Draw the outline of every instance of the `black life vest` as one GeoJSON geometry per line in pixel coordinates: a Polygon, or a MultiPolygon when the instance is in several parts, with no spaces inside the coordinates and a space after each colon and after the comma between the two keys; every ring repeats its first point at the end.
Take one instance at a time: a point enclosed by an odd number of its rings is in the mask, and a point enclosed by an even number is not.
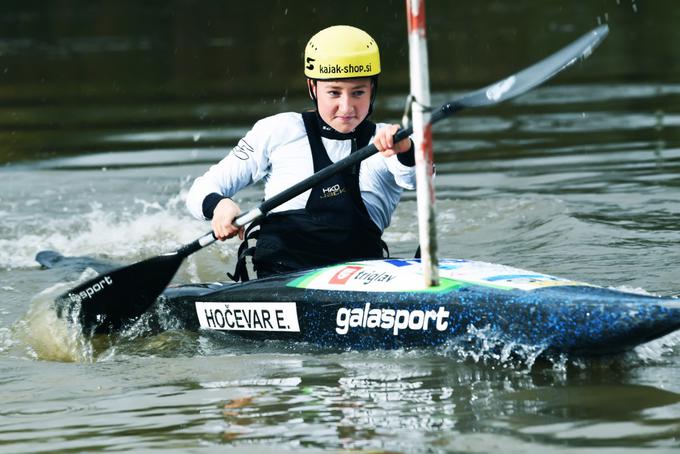
{"type": "MultiPolygon", "coordinates": [[[[259,278],[284,272],[327,265],[343,261],[383,257],[387,247],[381,238],[382,232],[371,219],[361,197],[359,182],[360,162],[354,166],[325,180],[313,187],[304,209],[270,213],[261,221],[259,231],[252,231],[252,224],[246,234],[246,239],[240,248],[236,271],[230,277],[235,280],[248,280],[245,262],[246,255],[253,255],[253,264],[259,278]],[[256,248],[248,248],[247,241],[256,238],[256,248]]],[[[306,112],[302,114],[311,150],[315,173],[332,164],[321,139],[322,135],[320,121],[316,112],[306,112]]],[[[375,124],[365,120],[356,129],[352,135],[352,152],[367,145],[375,131],[375,124]]]]}

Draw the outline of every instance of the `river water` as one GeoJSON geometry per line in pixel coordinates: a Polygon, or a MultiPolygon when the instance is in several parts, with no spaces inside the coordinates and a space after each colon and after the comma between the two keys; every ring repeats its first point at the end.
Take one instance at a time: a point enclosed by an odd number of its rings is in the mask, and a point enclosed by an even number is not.
{"type": "MultiPolygon", "coordinates": [[[[44,248],[126,264],[171,250],[202,235],[210,226],[188,217],[183,199],[192,180],[226,153],[257,119],[278,112],[308,108],[299,71],[300,50],[313,31],[335,22],[353,23],[372,31],[382,46],[385,71],[375,118],[398,122],[408,88],[404,5],[394,0],[337,6],[270,0],[258,5],[223,6],[222,2],[101,2],[67,1],[3,6],[0,31],[0,334],[0,449],[4,452],[160,451],[165,452],[338,452],[676,452],[680,446],[680,333],[672,334],[620,356],[601,358],[541,357],[529,346],[516,346],[517,355],[502,357],[481,331],[475,344],[429,350],[376,352],[326,351],[303,345],[225,341],[206,334],[174,331],[86,343],[55,318],[50,299],[82,278],[80,269],[40,269],[33,257],[44,248]]],[[[446,1],[428,5],[432,84],[436,104],[514,73],[605,21],[612,34],[592,56],[541,88],[499,107],[465,111],[435,128],[439,255],[500,263],[607,286],[670,296],[680,295],[680,57],[677,7],[669,1],[536,2],[525,0],[453,7],[446,1]]],[[[216,244],[191,256],[176,275],[175,282],[222,281],[233,266],[237,242],[216,244]]],[[[415,195],[406,193],[385,236],[393,256],[411,256],[416,248],[415,195]]],[[[241,206],[255,206],[261,196],[260,186],[241,193],[241,206]]]]}

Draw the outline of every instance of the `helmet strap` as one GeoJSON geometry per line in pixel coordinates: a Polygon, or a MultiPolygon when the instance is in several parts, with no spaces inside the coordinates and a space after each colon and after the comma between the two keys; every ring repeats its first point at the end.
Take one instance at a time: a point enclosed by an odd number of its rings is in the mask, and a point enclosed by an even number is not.
{"type": "Polygon", "coordinates": [[[310,97],[314,103],[315,107],[317,107],[317,99],[314,90],[315,90],[317,85],[315,79],[309,79],[308,77],[307,82],[308,92],[310,97]]]}
{"type": "Polygon", "coordinates": [[[372,114],[373,110],[374,102],[376,98],[377,94],[378,84],[378,75],[375,75],[371,77],[372,87],[371,99],[368,114],[367,113],[367,118],[372,114]]]}

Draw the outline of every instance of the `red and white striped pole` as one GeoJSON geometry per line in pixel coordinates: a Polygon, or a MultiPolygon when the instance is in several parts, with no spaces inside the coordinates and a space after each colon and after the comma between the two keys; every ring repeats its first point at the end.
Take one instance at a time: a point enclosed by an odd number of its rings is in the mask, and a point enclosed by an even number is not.
{"type": "Polygon", "coordinates": [[[431,102],[430,95],[425,16],[425,0],[406,0],[409,47],[410,79],[410,90],[413,100],[411,105],[416,167],[418,221],[419,229],[419,239],[421,251],[421,261],[426,287],[439,285],[439,272],[438,265],[435,208],[435,194],[433,178],[433,169],[432,128],[430,121],[430,114],[429,107],[431,102]]]}

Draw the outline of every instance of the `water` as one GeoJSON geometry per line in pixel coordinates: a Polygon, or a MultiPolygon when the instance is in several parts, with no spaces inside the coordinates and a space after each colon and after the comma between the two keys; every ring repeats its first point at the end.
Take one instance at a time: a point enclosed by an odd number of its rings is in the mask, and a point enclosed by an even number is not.
{"type": "MultiPolygon", "coordinates": [[[[126,263],[173,249],[202,235],[209,226],[188,216],[182,200],[192,180],[225,153],[258,117],[308,107],[294,57],[311,32],[332,22],[351,22],[372,30],[383,45],[386,70],[376,119],[398,120],[407,88],[403,4],[387,1],[317,10],[306,3],[269,2],[263,11],[243,4],[227,11],[219,2],[172,2],[143,7],[127,1],[108,7],[62,1],[56,6],[5,5],[0,36],[0,161],[0,396],[0,449],[7,452],[126,450],[176,452],[370,451],[375,452],[676,452],[680,444],[680,334],[674,334],[614,358],[542,358],[533,346],[497,346],[483,329],[469,333],[473,343],[430,350],[378,352],[331,352],[303,345],[220,340],[208,334],[168,331],[151,337],[130,333],[114,341],[83,342],[55,318],[50,299],[82,276],[78,270],[39,270],[34,255],[44,249],[126,263]]],[[[680,295],[680,195],[680,98],[677,11],[670,2],[591,2],[579,5],[525,1],[465,6],[428,5],[434,102],[438,103],[508,75],[567,43],[599,22],[609,21],[612,34],[591,58],[549,84],[507,104],[489,109],[469,110],[436,127],[435,138],[440,256],[491,261],[603,285],[664,295],[680,295]]],[[[237,242],[224,242],[190,256],[174,280],[178,282],[222,280],[233,266],[237,242]]],[[[385,237],[394,256],[410,256],[416,248],[414,194],[406,194],[385,237]]],[[[262,194],[257,186],[240,194],[241,206],[255,206],[262,194]]]]}

